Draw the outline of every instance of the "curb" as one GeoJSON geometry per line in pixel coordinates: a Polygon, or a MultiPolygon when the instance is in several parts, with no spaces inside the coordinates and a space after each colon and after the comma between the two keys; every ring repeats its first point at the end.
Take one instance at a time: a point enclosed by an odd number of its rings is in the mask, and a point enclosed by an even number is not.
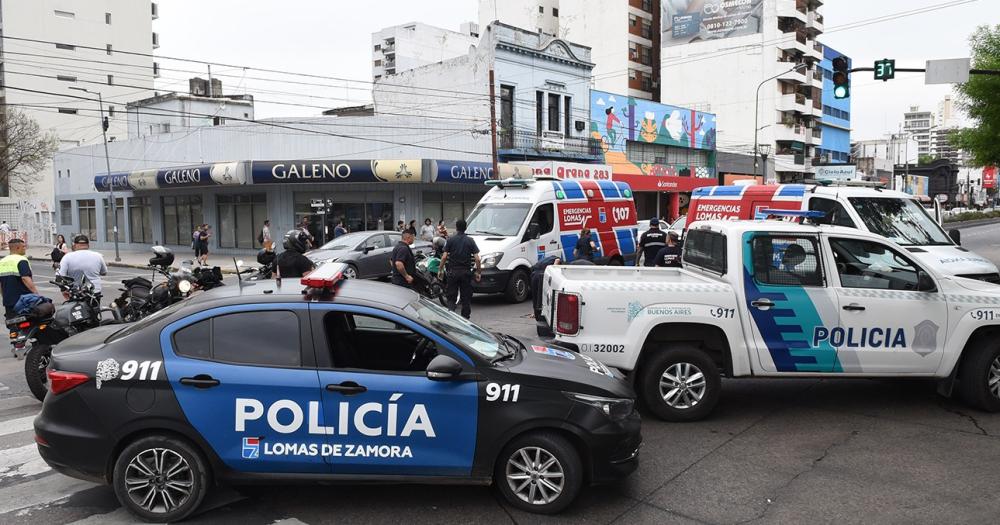
{"type": "Polygon", "coordinates": [[[1000,223],[1000,217],[994,218],[980,219],[957,222],[946,222],[942,224],[942,227],[946,229],[958,228],[959,229],[997,223],[1000,223]]]}
{"type": "MultiPolygon", "coordinates": [[[[138,264],[122,262],[106,261],[106,265],[109,267],[124,268],[144,270],[148,270],[148,266],[143,264],[138,264]]],[[[48,257],[41,257],[30,255],[25,256],[31,261],[41,261],[51,263],[51,259],[48,257]]],[[[223,274],[232,275],[237,275],[235,270],[226,268],[220,265],[220,268],[223,274]]]]}

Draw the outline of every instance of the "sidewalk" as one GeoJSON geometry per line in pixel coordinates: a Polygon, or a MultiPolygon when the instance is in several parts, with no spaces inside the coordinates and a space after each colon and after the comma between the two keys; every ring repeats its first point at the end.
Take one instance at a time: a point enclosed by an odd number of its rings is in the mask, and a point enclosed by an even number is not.
{"type": "MultiPolygon", "coordinates": [[[[144,251],[120,251],[121,262],[114,262],[114,250],[96,250],[104,256],[106,262],[109,267],[132,268],[144,269],[148,266],[148,262],[153,253],[148,249],[144,251]]],[[[210,254],[207,266],[219,266],[224,273],[235,273],[234,258],[238,260],[242,259],[247,266],[257,265],[253,256],[216,255],[210,254]]],[[[33,261],[42,261],[51,265],[51,247],[32,247],[27,250],[26,256],[33,261]]],[[[194,256],[192,252],[180,253],[174,251],[175,259],[172,266],[179,267],[186,260],[194,261],[194,256]]]]}

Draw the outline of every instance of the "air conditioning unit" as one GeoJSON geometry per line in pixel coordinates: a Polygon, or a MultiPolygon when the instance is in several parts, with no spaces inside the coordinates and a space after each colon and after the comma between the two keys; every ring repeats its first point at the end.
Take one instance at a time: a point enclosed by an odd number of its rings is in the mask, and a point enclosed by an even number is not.
{"type": "Polygon", "coordinates": [[[578,132],[583,132],[586,128],[586,123],[585,121],[577,120],[574,124],[574,129],[578,132]]]}

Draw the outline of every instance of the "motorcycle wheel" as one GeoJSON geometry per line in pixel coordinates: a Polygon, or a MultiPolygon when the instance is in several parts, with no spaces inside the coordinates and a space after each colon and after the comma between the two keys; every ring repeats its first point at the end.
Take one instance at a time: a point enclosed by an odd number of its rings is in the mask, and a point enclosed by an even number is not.
{"type": "Polygon", "coordinates": [[[31,392],[39,401],[43,400],[48,390],[47,381],[47,368],[51,358],[51,346],[47,345],[32,345],[25,357],[25,373],[26,381],[31,392]]]}
{"type": "Polygon", "coordinates": [[[443,287],[440,283],[436,282],[430,285],[428,290],[428,294],[431,299],[437,299],[442,306],[447,306],[447,300],[445,295],[445,291],[443,287]]]}

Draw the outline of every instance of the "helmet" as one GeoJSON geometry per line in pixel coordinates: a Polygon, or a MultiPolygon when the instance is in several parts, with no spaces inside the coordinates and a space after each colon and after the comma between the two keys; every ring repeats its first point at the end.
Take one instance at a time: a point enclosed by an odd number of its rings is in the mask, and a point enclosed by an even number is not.
{"type": "Polygon", "coordinates": [[[308,239],[307,234],[301,230],[296,229],[288,231],[285,235],[283,245],[284,249],[301,253],[305,253],[308,239]]]}
{"type": "Polygon", "coordinates": [[[152,266],[168,267],[174,260],[174,256],[171,250],[163,246],[153,246],[152,249],[154,256],[149,259],[149,264],[152,266]]]}
{"type": "Polygon", "coordinates": [[[264,249],[258,250],[256,261],[257,259],[258,264],[264,265],[268,265],[272,263],[275,259],[275,253],[272,251],[264,249]]]}

